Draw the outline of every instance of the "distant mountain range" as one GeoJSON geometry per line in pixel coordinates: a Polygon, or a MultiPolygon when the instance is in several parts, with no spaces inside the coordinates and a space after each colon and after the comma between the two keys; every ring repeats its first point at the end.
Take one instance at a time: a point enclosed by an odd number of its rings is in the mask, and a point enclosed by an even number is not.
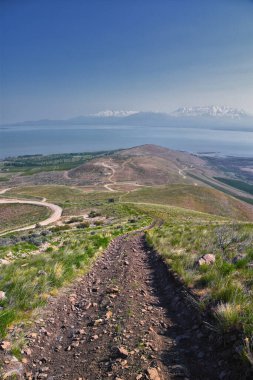
{"type": "Polygon", "coordinates": [[[196,107],[182,107],[171,113],[151,112],[129,111],[114,111],[108,110],[89,115],[76,117],[65,120],[54,120],[46,119],[35,121],[28,121],[11,124],[8,125],[34,126],[63,125],[120,125],[165,127],[195,127],[214,129],[225,129],[246,130],[253,131],[253,116],[242,110],[224,106],[212,106],[204,107],[198,106],[196,107]]]}
{"type": "Polygon", "coordinates": [[[171,115],[178,117],[208,117],[236,119],[236,120],[243,119],[249,116],[244,110],[241,110],[230,107],[222,106],[215,106],[203,107],[199,106],[197,107],[186,107],[180,108],[173,112],[171,115]]]}
{"type": "Polygon", "coordinates": [[[107,111],[102,111],[92,115],[90,116],[107,117],[126,117],[130,115],[138,113],[140,111],[130,111],[118,110],[114,111],[110,110],[105,110],[107,111]]]}

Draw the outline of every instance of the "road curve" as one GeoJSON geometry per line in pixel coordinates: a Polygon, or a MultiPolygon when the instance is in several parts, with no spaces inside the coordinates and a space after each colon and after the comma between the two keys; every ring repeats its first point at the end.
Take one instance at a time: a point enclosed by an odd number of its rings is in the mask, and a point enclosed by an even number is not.
{"type": "MultiPolygon", "coordinates": [[[[59,220],[62,214],[62,208],[59,206],[51,203],[40,201],[31,200],[11,199],[5,198],[1,198],[0,200],[0,204],[29,204],[49,208],[52,212],[52,213],[49,218],[46,219],[38,223],[42,226],[46,226],[59,220]]],[[[9,233],[27,230],[32,229],[36,227],[36,224],[35,224],[23,227],[9,231],[6,231],[0,234],[0,236],[9,233]]]]}
{"type": "Polygon", "coordinates": [[[2,195],[8,191],[12,189],[10,188],[6,188],[1,190],[0,191],[0,195],[2,195]]]}

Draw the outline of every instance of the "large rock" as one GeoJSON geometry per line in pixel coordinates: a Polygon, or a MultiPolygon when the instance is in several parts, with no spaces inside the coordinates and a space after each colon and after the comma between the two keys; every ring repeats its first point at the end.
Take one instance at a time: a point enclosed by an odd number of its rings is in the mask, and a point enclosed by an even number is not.
{"type": "Polygon", "coordinates": [[[5,298],[6,300],[6,296],[5,292],[1,291],[0,292],[0,301],[4,300],[5,298]]]}
{"type": "Polygon", "coordinates": [[[158,372],[156,368],[148,368],[147,371],[148,379],[151,380],[161,380],[161,379],[158,372]]]}
{"type": "Polygon", "coordinates": [[[0,344],[1,349],[5,351],[9,351],[11,348],[11,343],[8,341],[2,341],[0,344]]]}
{"type": "Polygon", "coordinates": [[[119,358],[127,359],[125,358],[127,358],[129,354],[127,350],[123,347],[113,347],[112,352],[114,357],[119,358]]]}
{"type": "Polygon", "coordinates": [[[10,261],[6,259],[0,259],[0,265],[9,265],[10,263],[10,261]]]}
{"type": "Polygon", "coordinates": [[[203,256],[198,260],[198,264],[199,266],[204,265],[210,265],[214,263],[215,261],[215,255],[211,254],[207,254],[203,256]]]}
{"type": "Polygon", "coordinates": [[[6,360],[8,363],[7,365],[3,367],[1,373],[0,372],[1,379],[6,380],[12,380],[14,379],[19,380],[23,380],[24,378],[23,368],[22,363],[21,363],[14,357],[5,356],[6,360]]]}

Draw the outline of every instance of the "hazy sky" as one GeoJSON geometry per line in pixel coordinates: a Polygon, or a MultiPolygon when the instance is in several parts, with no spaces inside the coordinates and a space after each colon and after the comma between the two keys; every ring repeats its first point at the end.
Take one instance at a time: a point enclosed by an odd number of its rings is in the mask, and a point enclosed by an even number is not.
{"type": "Polygon", "coordinates": [[[253,114],[253,1],[247,0],[64,0],[0,0],[1,86],[1,122],[47,118],[64,118],[108,109],[169,111],[181,106],[217,104],[243,108],[253,114]]]}

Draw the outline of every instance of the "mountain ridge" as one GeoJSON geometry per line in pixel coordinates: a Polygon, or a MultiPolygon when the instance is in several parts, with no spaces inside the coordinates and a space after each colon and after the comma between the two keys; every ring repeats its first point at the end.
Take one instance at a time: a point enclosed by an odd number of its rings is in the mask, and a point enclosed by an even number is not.
{"type": "Polygon", "coordinates": [[[102,111],[95,114],[74,117],[66,119],[43,119],[39,120],[18,122],[9,124],[1,124],[1,126],[30,126],[67,125],[71,124],[78,125],[136,125],[151,126],[180,127],[235,127],[241,126],[253,128],[253,115],[247,113],[243,110],[226,106],[217,106],[213,105],[210,106],[181,107],[170,113],[163,112],[145,111],[111,110],[102,111]]]}
{"type": "Polygon", "coordinates": [[[239,109],[231,107],[225,106],[221,106],[213,105],[211,106],[204,106],[186,107],[182,107],[173,112],[172,115],[177,117],[179,116],[192,117],[196,117],[200,116],[205,117],[224,117],[240,119],[239,118],[249,117],[250,115],[246,113],[243,109],[239,109]]]}

